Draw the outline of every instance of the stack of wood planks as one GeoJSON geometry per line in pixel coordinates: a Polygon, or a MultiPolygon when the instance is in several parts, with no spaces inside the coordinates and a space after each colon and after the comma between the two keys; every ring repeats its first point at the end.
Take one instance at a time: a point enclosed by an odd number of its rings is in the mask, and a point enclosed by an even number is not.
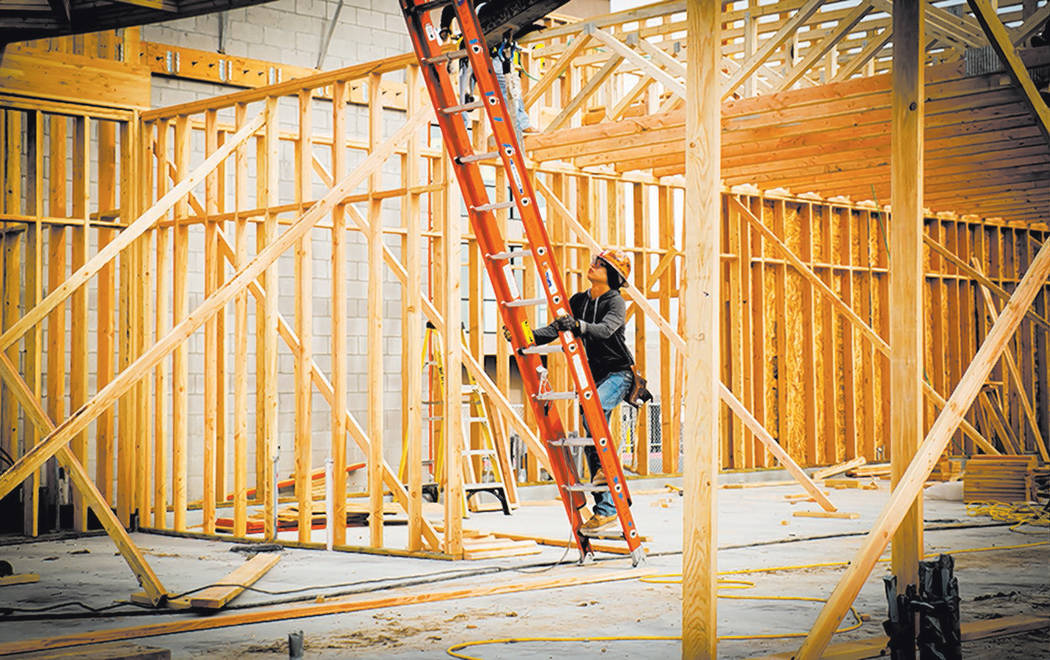
{"type": "Polygon", "coordinates": [[[890,475],[890,463],[880,463],[878,464],[869,464],[850,469],[846,473],[847,476],[856,477],[867,477],[888,478],[890,475]]]}
{"type": "Polygon", "coordinates": [[[534,540],[517,540],[505,538],[500,538],[494,535],[481,532],[474,532],[467,530],[463,530],[464,559],[471,560],[487,559],[522,555],[537,554],[542,551],[534,540]]]}
{"type": "Polygon", "coordinates": [[[995,502],[1010,503],[1030,501],[1034,499],[1034,473],[1037,463],[1035,456],[1000,456],[978,455],[970,458],[967,462],[963,479],[963,499],[964,503],[983,502],[995,502]]]}
{"type": "MultiPolygon", "coordinates": [[[[367,503],[350,502],[346,503],[346,526],[364,526],[368,524],[369,507],[367,503]]],[[[279,509],[277,527],[278,531],[298,530],[298,505],[293,504],[279,509]]],[[[264,529],[264,520],[262,510],[248,517],[246,530],[248,534],[262,533],[264,529]]],[[[392,517],[404,512],[396,503],[389,502],[384,504],[384,524],[395,524],[402,521],[392,517]]],[[[312,512],[311,521],[311,529],[322,529],[326,527],[326,518],[324,506],[315,506],[312,512]]],[[[233,527],[233,518],[216,518],[216,531],[222,533],[232,533],[233,527]]]]}

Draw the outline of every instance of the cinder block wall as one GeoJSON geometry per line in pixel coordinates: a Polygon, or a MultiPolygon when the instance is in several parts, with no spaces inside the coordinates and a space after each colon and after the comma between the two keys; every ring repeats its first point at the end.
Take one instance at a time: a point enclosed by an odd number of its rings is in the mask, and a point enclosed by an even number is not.
{"type": "MultiPolygon", "coordinates": [[[[227,11],[224,42],[227,54],[314,68],[323,37],[338,4],[337,0],[280,0],[275,3],[227,11]]],[[[408,52],[412,48],[397,3],[389,0],[345,0],[323,64],[327,70],[408,52]]],[[[366,246],[360,234],[350,233],[347,253],[348,405],[367,432],[367,273],[366,246]]],[[[401,452],[401,287],[387,271],[383,287],[385,395],[385,456],[395,468],[401,452]]],[[[330,266],[330,243],[327,230],[313,231],[313,277],[314,307],[312,344],[317,363],[325,373],[331,373],[330,266]]],[[[203,334],[197,333],[190,341],[189,497],[193,499],[201,495],[203,419],[203,334]]],[[[219,49],[219,14],[214,14],[142,27],[143,40],[212,51],[219,49]]],[[[278,437],[281,475],[290,474],[294,466],[293,439],[295,425],[293,356],[280,342],[278,437]]],[[[152,105],[162,107],[219,95],[239,89],[222,85],[154,76],[152,83],[152,105]]],[[[330,446],[330,408],[319,394],[313,395],[313,466],[322,467],[330,446]]],[[[294,263],[290,252],[279,261],[278,308],[290,323],[295,317],[294,263]]],[[[203,300],[203,230],[192,235],[189,262],[190,308],[203,300]]],[[[367,136],[367,115],[363,108],[352,108],[347,120],[351,131],[362,137],[367,136]]],[[[312,121],[318,135],[331,130],[329,104],[318,104],[312,121]]],[[[392,200],[383,207],[384,221],[391,226],[401,224],[398,200],[392,200]]],[[[399,186],[397,164],[392,160],[384,174],[383,186],[399,186]]],[[[292,172],[282,172],[282,197],[292,198],[292,172]]],[[[387,112],[386,132],[393,132],[401,123],[400,113],[387,112]]],[[[365,459],[351,440],[348,444],[348,463],[365,459]]],[[[233,348],[233,316],[227,322],[227,346],[233,348]]],[[[228,405],[228,443],[232,443],[232,399],[228,405]]],[[[327,189],[315,181],[314,198],[322,197],[327,189]]],[[[364,484],[363,470],[351,482],[352,488],[364,484]]],[[[254,428],[254,406],[250,403],[249,429],[254,428]]],[[[254,187],[254,172],[249,173],[249,187],[254,187]]],[[[200,140],[195,140],[194,149],[204,148],[200,140]]],[[[226,389],[232,393],[232,379],[226,389]]]]}

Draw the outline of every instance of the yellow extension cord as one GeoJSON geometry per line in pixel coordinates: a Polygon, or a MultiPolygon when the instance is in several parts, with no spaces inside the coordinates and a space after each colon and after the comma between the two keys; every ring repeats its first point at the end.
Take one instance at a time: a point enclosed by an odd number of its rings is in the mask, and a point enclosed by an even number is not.
{"type": "MultiPolygon", "coordinates": [[[[458,643],[447,649],[447,655],[464,660],[483,660],[458,651],[475,646],[529,642],[596,642],[619,641],[679,641],[681,636],[591,636],[587,637],[529,637],[490,639],[458,643]]],[[[1050,516],[1040,508],[1033,505],[1007,505],[995,503],[982,503],[968,506],[968,514],[972,516],[987,515],[996,520],[1017,523],[1009,528],[1016,532],[1021,525],[1050,526],[1050,516]]],[[[804,569],[848,566],[850,562],[818,562],[812,564],[720,571],[718,575],[739,575],[804,569]]],[[[723,599],[752,600],[784,600],[826,603],[824,598],[798,596],[749,596],[718,593],[717,597],[723,599]]],[[[960,554],[991,551],[1020,549],[1046,545],[1050,545],[1050,540],[1006,546],[994,546],[954,550],[939,554],[960,554]]],[[[807,632],[794,633],[718,636],[719,641],[794,638],[806,637],[807,632]]],[[[654,584],[681,584],[681,573],[670,573],[641,577],[638,581],[654,584]]],[[[743,580],[718,579],[722,589],[746,589],[756,586],[752,582],[743,580]]],[[[856,623],[836,630],[835,634],[858,629],[863,624],[860,615],[851,604],[850,612],[856,623]]],[[[890,558],[880,558],[878,562],[887,562],[890,558]]]]}

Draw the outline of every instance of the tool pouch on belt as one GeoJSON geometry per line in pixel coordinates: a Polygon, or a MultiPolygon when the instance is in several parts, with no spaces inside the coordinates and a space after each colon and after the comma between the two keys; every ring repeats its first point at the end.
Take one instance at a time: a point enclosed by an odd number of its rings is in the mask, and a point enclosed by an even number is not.
{"type": "Polygon", "coordinates": [[[646,389],[647,382],[635,365],[631,365],[633,380],[632,385],[624,401],[629,405],[635,408],[639,407],[644,403],[651,401],[653,398],[652,394],[646,389]]]}

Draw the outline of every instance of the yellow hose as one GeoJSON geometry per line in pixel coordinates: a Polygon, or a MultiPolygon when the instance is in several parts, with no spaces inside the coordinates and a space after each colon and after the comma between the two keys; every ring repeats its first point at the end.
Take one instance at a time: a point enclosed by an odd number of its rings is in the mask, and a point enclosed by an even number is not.
{"type": "MultiPolygon", "coordinates": [[[[525,637],[490,639],[457,643],[447,649],[447,655],[464,660],[483,660],[458,651],[475,646],[532,642],[599,642],[622,641],[679,641],[681,636],[624,636],[560,637],[525,637]]],[[[1008,509],[1012,508],[1019,511],[1016,515],[1025,519],[1017,524],[1045,525],[1049,522],[1040,522],[1040,517],[1035,511],[1020,510],[1014,505],[982,504],[977,508],[970,508],[970,515],[1010,516],[1008,509]]],[[[848,566],[850,562],[845,561],[721,571],[717,575],[735,575],[805,569],[848,566]]],[[[1048,545],[1050,540],[1004,546],[993,546],[955,550],[925,556],[934,558],[938,554],[959,554],[1000,550],[1020,549],[1048,545]]],[[[718,593],[717,598],[740,600],[786,600],[824,603],[827,599],[804,596],[761,596],[737,595],[718,593]]],[[[742,635],[726,635],[717,637],[719,641],[795,638],[805,637],[809,632],[742,635]]],[[[680,584],[682,580],[681,572],[642,576],[638,581],[654,584],[680,584]]],[[[754,587],[754,583],[746,580],[718,579],[721,589],[746,589],[754,587]]],[[[862,624],[861,616],[851,604],[850,612],[856,623],[836,630],[836,634],[858,629],[862,624]]],[[[890,558],[880,558],[879,562],[887,562],[890,558]]],[[[1042,519],[1047,519],[1044,513],[1042,519]]]]}

